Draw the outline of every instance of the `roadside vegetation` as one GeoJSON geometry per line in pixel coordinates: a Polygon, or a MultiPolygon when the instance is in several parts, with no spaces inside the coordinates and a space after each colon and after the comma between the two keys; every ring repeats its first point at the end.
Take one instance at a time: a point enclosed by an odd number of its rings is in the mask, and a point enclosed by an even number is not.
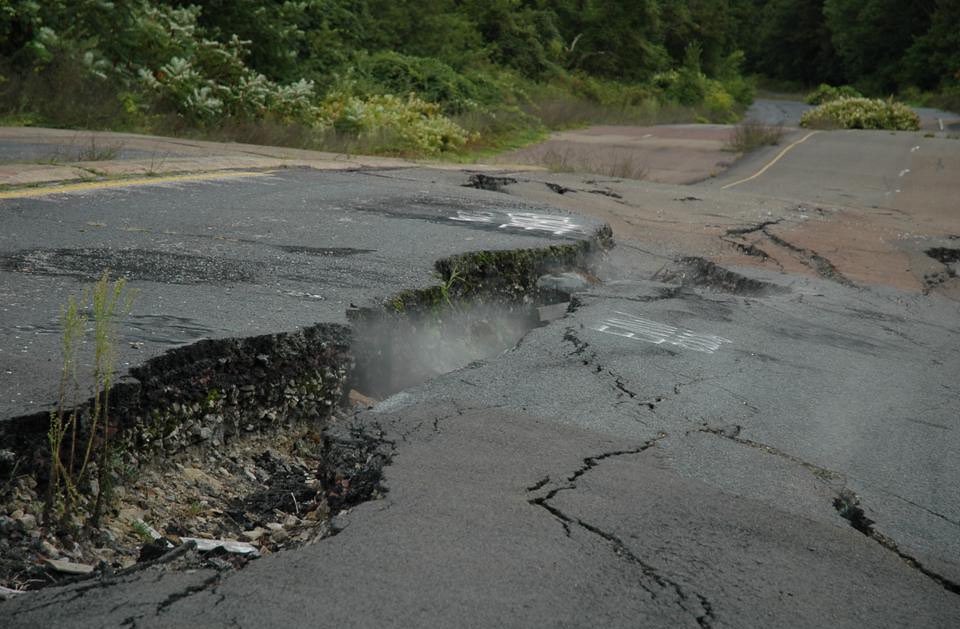
{"type": "Polygon", "coordinates": [[[461,155],[516,146],[543,136],[546,131],[592,123],[734,122],[753,98],[753,83],[744,76],[745,57],[730,24],[714,24],[719,2],[678,7],[658,0],[592,2],[516,0],[310,0],[298,2],[134,0],[12,1],[0,6],[0,114],[6,123],[125,130],[401,155],[461,155]]]}
{"type": "Polygon", "coordinates": [[[783,125],[771,125],[752,120],[746,120],[734,126],[724,149],[738,153],[747,153],[765,146],[776,146],[782,141],[784,134],[783,125]]]}
{"type": "Polygon", "coordinates": [[[914,111],[904,104],[890,100],[842,97],[825,103],[804,113],[801,117],[801,126],[822,129],[877,129],[915,131],[920,129],[920,119],[914,111]]]}
{"type": "Polygon", "coordinates": [[[710,0],[679,2],[657,0],[287,0],[272,3],[262,0],[11,0],[0,5],[0,123],[122,130],[356,152],[466,158],[539,140],[547,131],[595,123],[736,122],[755,95],[756,77],[798,87],[828,82],[812,96],[818,104],[839,96],[900,94],[911,103],[960,108],[960,6],[955,2],[904,3],[891,0],[710,0]]]}

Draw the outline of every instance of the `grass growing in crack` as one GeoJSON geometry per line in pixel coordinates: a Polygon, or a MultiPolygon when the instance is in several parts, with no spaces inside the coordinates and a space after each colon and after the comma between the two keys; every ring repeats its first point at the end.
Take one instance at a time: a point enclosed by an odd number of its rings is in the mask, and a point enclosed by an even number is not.
{"type": "Polygon", "coordinates": [[[110,391],[114,382],[117,338],[116,319],[130,309],[135,293],[127,290],[125,279],[111,280],[107,271],[91,289],[84,291],[80,300],[71,295],[61,313],[63,358],[57,406],[51,413],[48,440],[50,448],[50,476],[44,520],[49,524],[57,522],[65,529],[80,516],[81,491],[87,491],[94,499],[92,510],[88,511],[88,525],[97,526],[104,507],[111,495],[115,468],[119,458],[113,448],[110,409],[110,391]],[[80,348],[84,343],[88,325],[93,322],[93,390],[92,407],[81,414],[77,368],[80,348]],[[91,315],[84,314],[80,305],[90,305],[91,315]]]}
{"type": "Polygon", "coordinates": [[[748,153],[764,146],[776,146],[782,141],[784,134],[783,125],[771,125],[752,120],[747,120],[735,125],[724,147],[728,151],[740,153],[748,153]]]}
{"type": "Polygon", "coordinates": [[[439,285],[441,297],[448,307],[454,307],[451,297],[453,291],[457,283],[462,283],[466,280],[458,267],[454,266],[448,278],[439,285]]]}
{"type": "Polygon", "coordinates": [[[132,523],[132,531],[145,543],[150,543],[154,541],[154,538],[148,526],[143,521],[136,521],[132,523]]]}

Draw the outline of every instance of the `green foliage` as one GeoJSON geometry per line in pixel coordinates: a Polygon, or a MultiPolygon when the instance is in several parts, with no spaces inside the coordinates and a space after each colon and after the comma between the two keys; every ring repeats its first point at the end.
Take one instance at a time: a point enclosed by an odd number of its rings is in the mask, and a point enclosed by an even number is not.
{"type": "Polygon", "coordinates": [[[352,67],[351,77],[354,81],[352,89],[365,95],[386,94],[400,95],[414,93],[424,100],[441,105],[445,113],[454,114],[476,109],[480,103],[493,103],[501,96],[498,89],[489,82],[478,83],[439,60],[431,58],[413,57],[390,51],[360,56],[352,67]]]}
{"type": "Polygon", "coordinates": [[[50,476],[45,517],[48,522],[58,521],[63,528],[79,516],[78,508],[86,490],[94,501],[87,511],[91,524],[96,524],[109,497],[113,476],[112,466],[116,461],[111,437],[117,427],[111,425],[110,392],[114,382],[117,340],[116,318],[129,311],[135,294],[126,289],[125,279],[111,281],[106,271],[99,281],[78,300],[71,295],[61,313],[62,363],[58,403],[51,415],[48,436],[50,451],[50,476]],[[91,320],[93,325],[93,347],[92,366],[93,400],[92,407],[81,414],[77,371],[80,347],[83,343],[91,320]],[[83,314],[84,307],[89,307],[91,315],[83,314]]]}
{"type": "Polygon", "coordinates": [[[385,145],[381,151],[391,148],[403,152],[431,155],[461,147],[471,138],[466,131],[441,113],[439,106],[425,101],[412,94],[404,98],[388,94],[363,98],[353,96],[331,95],[320,108],[319,118],[339,132],[367,139],[382,139],[385,145]]]}
{"type": "Polygon", "coordinates": [[[856,88],[846,85],[835,87],[825,83],[821,83],[817,88],[805,96],[805,103],[813,105],[819,105],[842,98],[862,98],[863,96],[856,88]]]}
{"type": "Polygon", "coordinates": [[[806,127],[821,128],[866,129],[905,130],[919,130],[920,122],[918,115],[906,105],[891,100],[860,98],[841,98],[823,104],[804,113],[801,118],[801,125],[806,127]]]}

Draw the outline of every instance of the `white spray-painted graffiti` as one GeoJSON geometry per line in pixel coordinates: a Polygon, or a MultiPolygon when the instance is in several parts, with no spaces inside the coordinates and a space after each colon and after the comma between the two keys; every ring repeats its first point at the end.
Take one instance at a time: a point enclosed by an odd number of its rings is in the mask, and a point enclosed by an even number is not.
{"type": "Polygon", "coordinates": [[[520,229],[526,231],[544,231],[559,236],[573,233],[586,234],[584,227],[572,221],[571,217],[566,217],[520,212],[507,212],[502,214],[491,212],[470,212],[461,210],[450,220],[497,225],[501,229],[520,229]]]}
{"type": "Polygon", "coordinates": [[[623,312],[616,311],[615,316],[607,319],[592,327],[596,331],[660,345],[665,343],[693,350],[712,354],[725,343],[732,343],[729,339],[713,335],[700,334],[687,330],[645,319],[623,312]]]}

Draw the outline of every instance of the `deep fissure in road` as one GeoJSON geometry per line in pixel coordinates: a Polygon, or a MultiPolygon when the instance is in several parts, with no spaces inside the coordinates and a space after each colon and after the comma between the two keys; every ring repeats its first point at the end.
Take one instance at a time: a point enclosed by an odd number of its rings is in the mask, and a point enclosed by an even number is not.
{"type": "MultiPolygon", "coordinates": [[[[45,411],[0,422],[0,501],[14,517],[4,516],[0,530],[0,581],[18,588],[34,588],[71,579],[62,569],[106,575],[138,555],[141,562],[169,557],[173,567],[237,568],[257,554],[310,543],[336,533],[330,516],[385,492],[379,481],[391,451],[378,434],[344,428],[352,386],[369,395],[384,396],[513,347],[528,331],[544,323],[543,304],[559,304],[561,314],[568,296],[545,278],[587,270],[595,253],[613,243],[608,227],[587,241],[528,250],[482,251],[437,261],[438,285],[399,292],[381,304],[347,311],[351,325],[319,324],[295,331],[244,338],[205,340],[164,353],[135,368],[111,388],[112,433],[93,432],[94,440],[110,439],[117,459],[109,464],[119,503],[107,520],[152,501],[165,504],[164,516],[125,522],[125,529],[135,529],[123,543],[105,527],[84,531],[82,515],[100,490],[87,482],[74,519],[47,526],[42,514],[51,456],[47,438],[50,417],[45,411]],[[210,549],[206,543],[173,557],[169,550],[210,536],[248,541],[210,549]],[[116,550],[113,563],[90,553],[107,545],[116,550]],[[31,543],[39,530],[47,547],[31,543]],[[148,500],[134,495],[141,489],[156,497],[148,500]],[[199,521],[205,528],[195,529],[181,521],[199,521]],[[337,423],[336,436],[326,430],[337,423]]],[[[82,441],[90,434],[91,399],[77,406],[82,441]]]]}

